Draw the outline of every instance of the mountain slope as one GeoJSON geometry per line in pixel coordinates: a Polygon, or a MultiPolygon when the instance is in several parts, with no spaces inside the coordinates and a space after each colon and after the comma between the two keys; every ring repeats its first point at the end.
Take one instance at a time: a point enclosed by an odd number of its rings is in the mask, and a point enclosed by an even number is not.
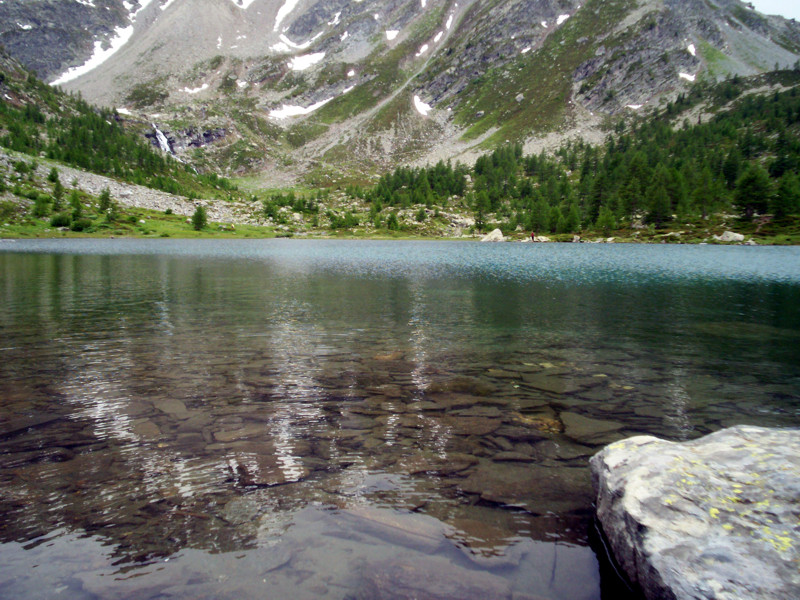
{"type": "MultiPolygon", "coordinates": [[[[198,166],[219,166],[229,172],[262,173],[266,182],[289,183],[301,176],[312,183],[362,177],[397,164],[463,156],[509,141],[528,142],[548,132],[585,134],[611,116],[646,110],[676,97],[697,80],[718,81],[732,75],[751,75],[794,64],[800,55],[800,24],[759,14],[737,0],[490,0],[407,0],[348,2],[344,0],[144,0],[120,3],[87,1],[73,6],[114,14],[127,10],[129,40],[95,69],[62,85],[97,103],[124,109],[144,126],[155,121],[169,136],[172,150],[198,166]]],[[[42,56],[51,54],[50,38],[36,25],[21,33],[42,46],[42,56]]],[[[23,19],[20,6],[35,15],[37,3],[20,3],[13,19],[23,19]]],[[[85,53],[72,61],[72,67],[86,59],[85,53]]]]}

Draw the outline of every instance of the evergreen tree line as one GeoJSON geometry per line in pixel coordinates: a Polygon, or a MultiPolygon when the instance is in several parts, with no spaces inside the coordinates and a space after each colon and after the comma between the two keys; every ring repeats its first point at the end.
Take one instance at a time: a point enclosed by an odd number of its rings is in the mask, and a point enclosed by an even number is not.
{"type": "Polygon", "coordinates": [[[432,167],[420,168],[400,167],[382,176],[375,187],[365,192],[359,188],[348,188],[348,193],[352,196],[361,198],[367,201],[387,206],[406,208],[416,204],[423,204],[429,207],[436,205],[444,205],[451,196],[462,196],[466,193],[468,169],[461,165],[454,167],[441,161],[432,167]]]}
{"type": "MultiPolygon", "coordinates": [[[[674,124],[675,107],[696,103],[681,97],[654,117],[639,120],[610,134],[602,146],[593,146],[581,141],[564,144],[553,156],[544,154],[524,156],[521,145],[507,145],[479,158],[471,169],[442,163],[427,169],[400,168],[383,176],[376,186],[361,196],[381,206],[443,205],[449,195],[461,196],[472,207],[479,229],[491,213],[506,228],[522,227],[537,232],[569,233],[588,228],[606,231],[639,222],[661,227],[673,221],[701,219],[720,212],[734,212],[744,219],[767,213],[778,219],[800,212],[800,91],[796,88],[781,93],[747,96],[738,100],[733,108],[705,122],[674,124]],[[472,177],[471,191],[466,191],[466,174],[472,177]]],[[[716,92],[725,98],[738,96],[738,89],[729,81],[716,92]]]]}

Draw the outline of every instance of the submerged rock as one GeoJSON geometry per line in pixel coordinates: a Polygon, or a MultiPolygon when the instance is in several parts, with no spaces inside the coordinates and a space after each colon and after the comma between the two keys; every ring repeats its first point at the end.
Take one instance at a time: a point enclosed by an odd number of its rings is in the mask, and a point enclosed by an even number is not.
{"type": "Polygon", "coordinates": [[[439,558],[419,558],[415,557],[381,561],[369,564],[364,568],[362,584],[353,597],[359,599],[406,600],[413,599],[444,600],[455,598],[464,599],[483,599],[488,598],[512,600],[512,592],[509,583],[498,576],[461,567],[447,560],[439,558]]]}
{"type": "Polygon", "coordinates": [[[596,443],[609,440],[604,439],[613,434],[624,427],[622,423],[614,421],[590,418],[573,412],[562,412],[560,416],[565,428],[566,435],[574,440],[584,443],[596,443]]]}
{"type": "Polygon", "coordinates": [[[611,444],[591,459],[592,478],[597,494],[597,514],[616,558],[632,581],[639,585],[648,599],[794,599],[800,597],[800,528],[800,430],[736,426],[690,442],[674,443],[647,436],[638,436],[611,444]]]}
{"type": "Polygon", "coordinates": [[[531,464],[521,464],[510,462],[486,462],[479,465],[468,478],[458,484],[463,492],[479,495],[484,502],[521,507],[534,514],[561,513],[588,508],[591,504],[591,490],[588,473],[583,468],[552,468],[531,464]]]}

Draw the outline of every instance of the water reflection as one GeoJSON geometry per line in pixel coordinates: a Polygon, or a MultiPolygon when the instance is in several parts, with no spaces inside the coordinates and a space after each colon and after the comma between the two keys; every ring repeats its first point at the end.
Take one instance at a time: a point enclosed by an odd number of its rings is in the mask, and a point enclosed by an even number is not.
{"type": "Polygon", "coordinates": [[[770,281],[752,264],[736,265],[736,273],[760,273],[741,281],[720,277],[716,264],[707,279],[676,277],[672,253],[645,275],[627,255],[604,254],[586,264],[549,262],[546,268],[510,247],[404,245],[405,257],[381,245],[274,245],[173,248],[175,256],[160,255],[147,244],[120,254],[0,254],[0,532],[4,594],[69,597],[262,597],[265,589],[279,596],[348,598],[473,597],[600,598],[601,588],[596,557],[588,546],[592,496],[586,466],[589,455],[610,441],[642,432],[683,440],[738,422],[785,426],[800,422],[800,361],[799,277],[783,265],[770,265],[780,276],[770,281]]]}

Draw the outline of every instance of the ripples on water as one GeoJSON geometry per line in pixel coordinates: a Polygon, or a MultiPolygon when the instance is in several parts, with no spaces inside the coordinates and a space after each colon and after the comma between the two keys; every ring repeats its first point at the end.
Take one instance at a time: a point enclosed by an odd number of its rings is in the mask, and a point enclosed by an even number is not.
{"type": "Polygon", "coordinates": [[[592,496],[586,461],[604,444],[640,432],[683,440],[734,424],[797,425],[800,421],[800,255],[795,248],[283,241],[240,242],[110,241],[53,241],[0,243],[0,597],[59,598],[253,597],[332,598],[585,598],[620,597],[612,579],[603,577],[591,545],[592,496]]]}

